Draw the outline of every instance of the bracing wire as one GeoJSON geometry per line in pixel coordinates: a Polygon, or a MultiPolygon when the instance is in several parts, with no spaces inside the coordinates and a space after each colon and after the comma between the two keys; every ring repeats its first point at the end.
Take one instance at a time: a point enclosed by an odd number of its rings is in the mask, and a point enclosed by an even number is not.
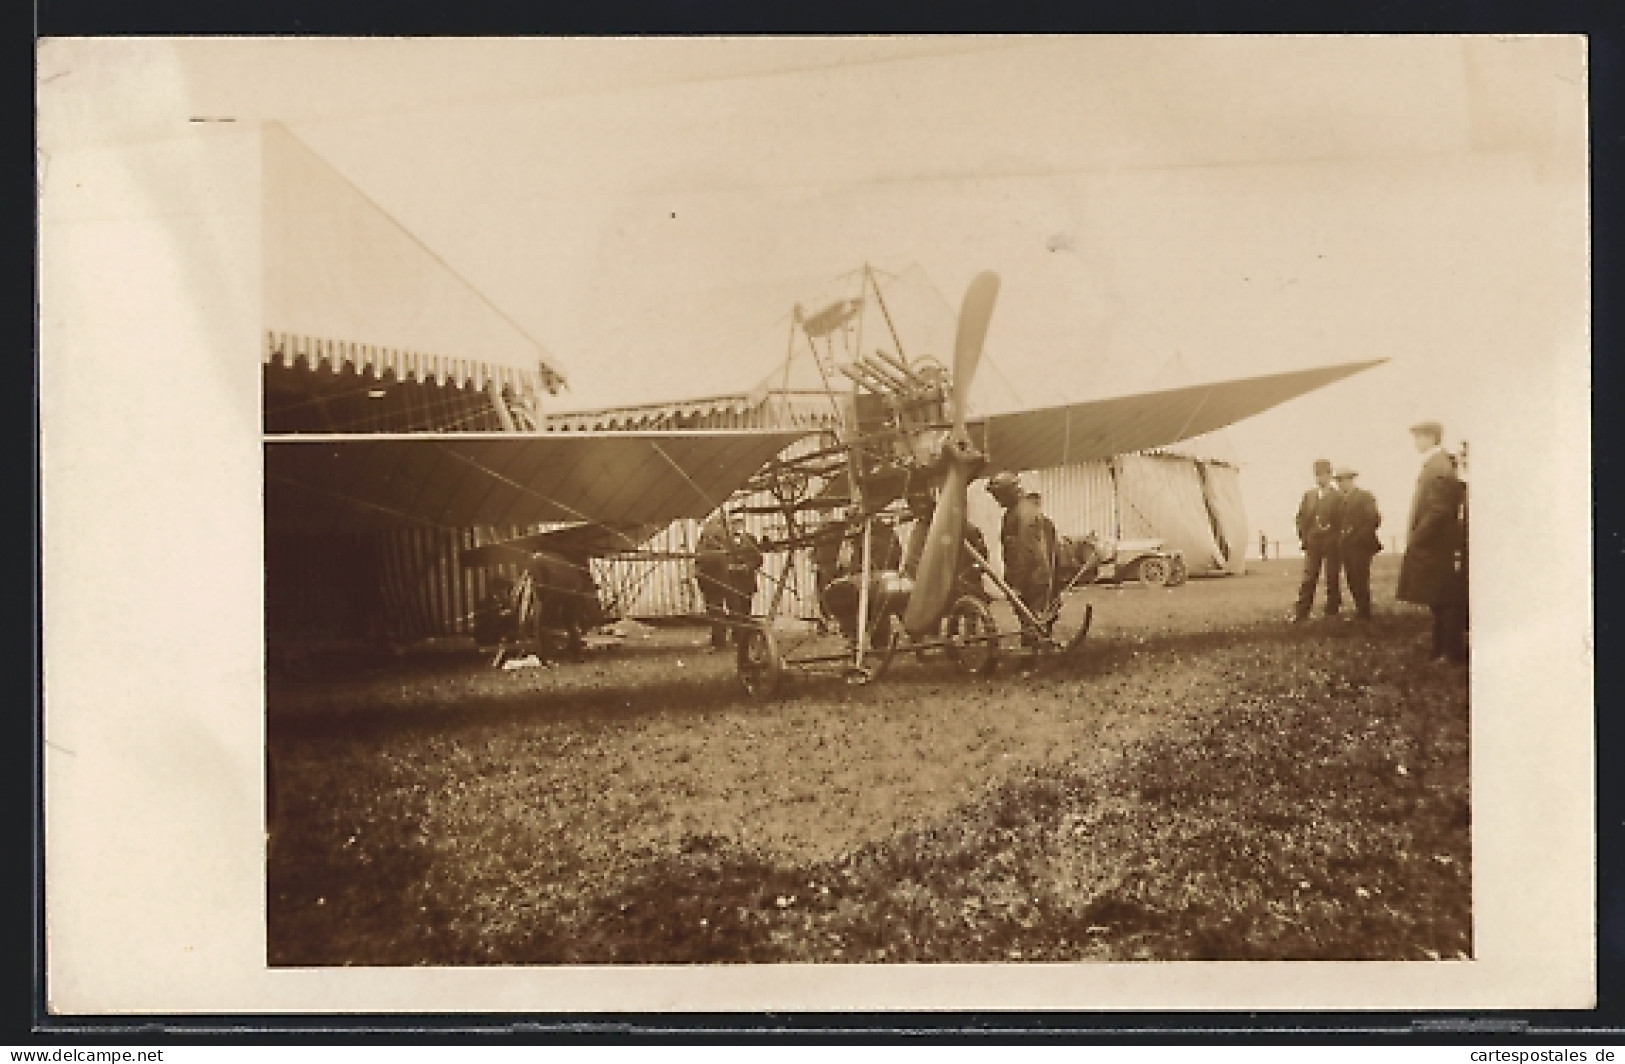
{"type": "Polygon", "coordinates": [[[651,441],[651,447],[664,460],[670,465],[707,505],[709,513],[719,509],[721,504],[717,502],[697,484],[682,467],[671,458],[658,442],[651,441]]]}

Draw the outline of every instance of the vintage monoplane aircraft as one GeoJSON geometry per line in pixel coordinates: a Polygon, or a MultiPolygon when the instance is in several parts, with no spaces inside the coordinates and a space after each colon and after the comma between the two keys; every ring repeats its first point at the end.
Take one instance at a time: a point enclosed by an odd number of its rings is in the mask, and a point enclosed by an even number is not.
{"type": "Polygon", "coordinates": [[[966,670],[991,670],[1002,640],[1019,636],[1030,649],[1064,651],[1081,644],[1089,622],[1064,640],[1054,632],[1060,595],[1045,614],[1029,609],[964,537],[968,485],[981,476],[1073,464],[1166,446],[1209,433],[1382,362],[1357,362],[971,419],[966,406],[999,288],[998,275],[985,271],[971,282],[960,309],[951,367],[878,349],[836,367],[849,379],[838,428],[712,430],[274,435],[265,439],[266,520],[273,531],[364,531],[418,524],[443,528],[556,526],[522,541],[525,550],[545,549],[571,557],[636,556],[653,532],[677,519],[704,517],[724,506],[773,516],[773,529],[760,544],[765,552],[816,552],[837,540],[854,543],[856,563],[819,588],[826,611],[842,620],[839,648],[782,648],[777,622],[791,566],[785,564],[768,597],[766,613],[742,623],[737,642],[740,680],[755,694],[771,694],[788,668],[832,669],[859,683],[879,678],[897,650],[944,651],[966,670]],[[878,565],[874,536],[908,519],[923,503],[931,508],[927,532],[910,577],[878,565]],[[962,592],[964,565],[987,579],[1009,603],[1021,631],[999,632],[984,601],[962,592]]]}

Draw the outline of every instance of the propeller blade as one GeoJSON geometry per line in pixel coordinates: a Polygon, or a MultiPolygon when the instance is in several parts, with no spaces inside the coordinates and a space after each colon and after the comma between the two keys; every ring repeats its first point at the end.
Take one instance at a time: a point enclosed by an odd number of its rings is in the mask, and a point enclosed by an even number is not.
{"type": "Polygon", "coordinates": [[[955,429],[963,431],[969,391],[981,357],[983,345],[1000,285],[998,273],[985,270],[973,279],[964,296],[956,332],[952,378],[955,429]]]}
{"type": "Polygon", "coordinates": [[[966,417],[969,391],[976,372],[1000,284],[998,274],[985,270],[972,280],[963,299],[956,333],[952,376],[953,436],[945,450],[946,471],[903,620],[906,632],[918,638],[933,632],[950,604],[962,544],[972,459],[962,452],[967,448],[966,417]]]}
{"type": "Polygon", "coordinates": [[[919,561],[914,584],[903,618],[905,631],[917,637],[932,633],[950,604],[964,529],[969,481],[969,464],[953,459],[949,464],[928,531],[928,536],[919,561]]]}

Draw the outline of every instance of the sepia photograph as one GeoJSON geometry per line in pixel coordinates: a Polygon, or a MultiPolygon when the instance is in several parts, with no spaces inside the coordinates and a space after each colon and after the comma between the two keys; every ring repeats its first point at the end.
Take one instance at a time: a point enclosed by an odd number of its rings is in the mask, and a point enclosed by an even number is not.
{"type": "Polygon", "coordinates": [[[547,39],[54,39],[39,58],[47,964],[52,1008],[79,1011],[1068,1007],[1585,1007],[1594,1001],[1586,46],[1583,36],[1158,36],[547,39]]]}

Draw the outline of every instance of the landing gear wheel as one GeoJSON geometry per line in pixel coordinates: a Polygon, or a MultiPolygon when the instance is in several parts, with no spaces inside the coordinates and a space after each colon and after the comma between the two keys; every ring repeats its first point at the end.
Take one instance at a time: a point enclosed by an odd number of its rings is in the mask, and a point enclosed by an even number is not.
{"type": "Polygon", "coordinates": [[[735,631],[738,643],[737,656],[737,669],[740,680],[748,694],[757,699],[764,700],[772,698],[780,686],[784,667],[772,632],[767,628],[755,625],[738,627],[735,631]]]}
{"type": "Polygon", "coordinates": [[[1148,587],[1164,587],[1170,584],[1171,567],[1167,559],[1159,557],[1146,557],[1139,562],[1138,575],[1141,582],[1148,587]]]}
{"type": "Polygon", "coordinates": [[[998,635],[995,621],[986,605],[976,598],[968,595],[960,598],[952,606],[946,618],[945,629],[948,655],[962,672],[986,676],[993,672],[998,662],[998,635]]]}

